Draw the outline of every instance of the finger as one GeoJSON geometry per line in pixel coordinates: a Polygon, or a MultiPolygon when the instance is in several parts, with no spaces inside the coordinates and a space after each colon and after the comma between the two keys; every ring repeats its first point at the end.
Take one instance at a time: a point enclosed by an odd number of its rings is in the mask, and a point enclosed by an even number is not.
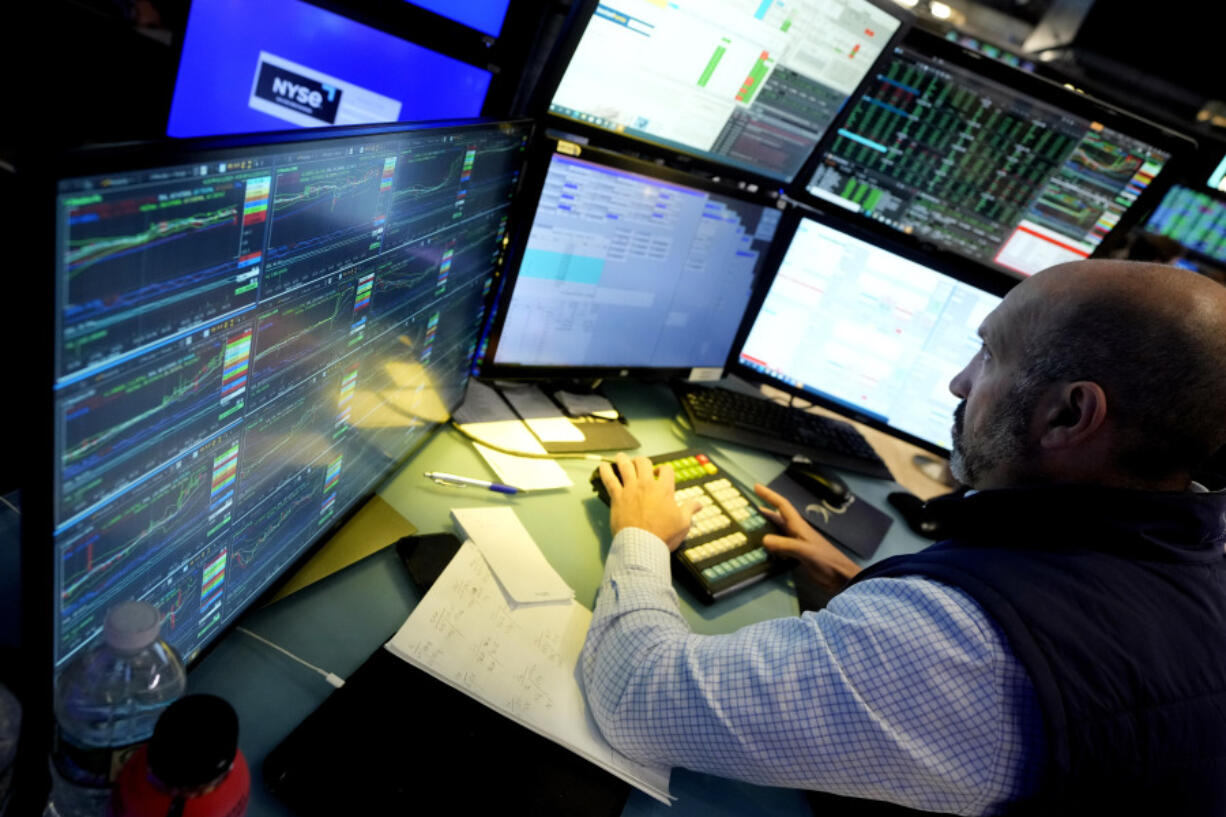
{"type": "Polygon", "coordinates": [[[666,464],[659,467],[657,480],[670,493],[675,492],[675,473],[671,465],[666,464]]]}
{"type": "Polygon", "coordinates": [[[602,462],[598,467],[598,472],[611,500],[620,496],[623,486],[614,473],[611,464],[607,462],[602,462]]]}
{"type": "Polygon", "coordinates": [[[633,463],[636,475],[639,479],[645,482],[649,482],[654,480],[654,467],[648,458],[640,456],[634,458],[633,463]]]}
{"type": "Polygon", "coordinates": [[[626,488],[631,488],[637,481],[637,477],[634,466],[624,452],[618,452],[615,458],[622,483],[626,488]]]}
{"type": "Polygon", "coordinates": [[[784,520],[778,512],[771,508],[763,506],[760,506],[758,509],[761,514],[774,524],[781,528],[785,526],[784,520]]]}
{"type": "Polygon", "coordinates": [[[760,483],[754,485],[754,491],[758,496],[776,508],[778,513],[786,526],[790,527],[794,522],[798,524],[804,522],[803,518],[791,503],[781,495],[760,483]]]}
{"type": "Polygon", "coordinates": [[[768,534],[762,538],[762,545],[770,552],[802,559],[808,554],[809,550],[808,544],[802,540],[772,534],[768,534]]]}

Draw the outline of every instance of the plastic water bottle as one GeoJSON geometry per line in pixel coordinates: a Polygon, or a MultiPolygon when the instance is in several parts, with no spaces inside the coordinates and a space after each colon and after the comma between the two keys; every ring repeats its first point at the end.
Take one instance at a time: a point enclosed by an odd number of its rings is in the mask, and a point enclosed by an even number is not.
{"type": "Polygon", "coordinates": [[[154,605],[133,601],[120,604],[108,611],[101,638],[70,662],[57,679],[54,704],[58,729],[52,760],[52,790],[45,817],[101,817],[106,814],[110,789],[128,757],[152,735],[158,716],[186,690],[186,676],[180,656],[160,637],[160,615],[154,605]]]}

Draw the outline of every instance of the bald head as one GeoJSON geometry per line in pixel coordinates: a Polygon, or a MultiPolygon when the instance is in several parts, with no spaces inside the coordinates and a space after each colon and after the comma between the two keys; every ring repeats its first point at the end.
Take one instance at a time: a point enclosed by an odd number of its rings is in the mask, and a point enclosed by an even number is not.
{"type": "Polygon", "coordinates": [[[1188,270],[1152,263],[1106,260],[1077,262],[1051,267],[1016,286],[1001,308],[1023,354],[1020,366],[1023,376],[1037,384],[1092,380],[1106,392],[1108,416],[1118,432],[1117,466],[1141,479],[1154,479],[1194,470],[1226,441],[1226,287],[1188,270]]]}

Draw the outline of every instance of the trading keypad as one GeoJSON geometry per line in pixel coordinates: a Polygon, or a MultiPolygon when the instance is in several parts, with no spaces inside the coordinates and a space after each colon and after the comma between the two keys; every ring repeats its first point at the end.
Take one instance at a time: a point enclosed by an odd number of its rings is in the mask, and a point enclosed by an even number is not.
{"type": "MultiPolygon", "coordinates": [[[[656,467],[667,464],[673,467],[676,483],[676,498],[679,503],[696,499],[702,502],[704,508],[692,517],[690,534],[673,555],[674,572],[701,598],[709,603],[787,568],[788,564],[768,553],[761,545],[761,538],[775,529],[758,510],[753,494],[743,489],[719,468],[706,453],[699,450],[688,450],[650,458],[656,467]]],[[[608,500],[598,473],[593,476],[592,484],[604,501],[608,500]]]]}

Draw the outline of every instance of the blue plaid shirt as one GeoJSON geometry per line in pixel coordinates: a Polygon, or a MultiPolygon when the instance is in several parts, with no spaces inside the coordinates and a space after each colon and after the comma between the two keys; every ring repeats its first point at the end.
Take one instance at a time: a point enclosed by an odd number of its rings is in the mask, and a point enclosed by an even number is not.
{"type": "Polygon", "coordinates": [[[1041,715],[1030,679],[996,626],[973,600],[956,589],[921,577],[885,578],[861,582],[836,596],[823,611],[758,623],[728,635],[704,636],[690,632],[671,584],[667,547],[654,535],[631,527],[614,537],[581,660],[582,680],[591,712],[608,742],[629,757],[774,786],[815,789],[897,803],[920,809],[971,815],[998,813],[1005,803],[1035,790],[1043,758],[1041,715]]]}

